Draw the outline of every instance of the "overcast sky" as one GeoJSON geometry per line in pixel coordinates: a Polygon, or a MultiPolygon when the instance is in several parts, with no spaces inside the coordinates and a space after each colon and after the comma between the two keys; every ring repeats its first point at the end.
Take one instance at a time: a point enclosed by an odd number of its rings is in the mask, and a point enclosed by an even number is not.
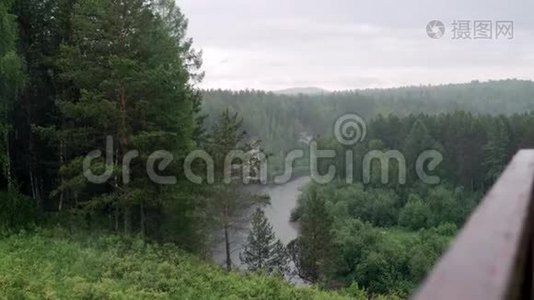
{"type": "Polygon", "coordinates": [[[385,0],[176,0],[189,20],[189,34],[194,40],[195,47],[203,50],[205,78],[200,87],[208,88],[277,90],[286,88],[312,86],[333,90],[466,82],[476,79],[481,80],[511,78],[534,79],[534,0],[449,0],[445,1],[385,0]],[[453,40],[453,20],[493,20],[493,38],[486,40],[453,40]],[[514,38],[510,40],[502,38],[496,39],[495,21],[514,21],[514,38]],[[441,20],[445,25],[445,35],[439,39],[430,39],[426,32],[426,25],[433,19],[441,20]]]}

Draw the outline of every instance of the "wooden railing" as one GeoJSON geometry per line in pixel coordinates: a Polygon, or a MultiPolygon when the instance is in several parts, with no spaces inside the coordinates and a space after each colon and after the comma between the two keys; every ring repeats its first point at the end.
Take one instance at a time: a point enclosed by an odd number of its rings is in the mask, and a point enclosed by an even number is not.
{"type": "Polygon", "coordinates": [[[533,226],[534,222],[533,205],[534,163],[534,150],[522,150],[513,159],[502,175],[469,219],[449,249],[440,260],[413,298],[417,300],[464,300],[534,299],[533,286],[533,226]]]}

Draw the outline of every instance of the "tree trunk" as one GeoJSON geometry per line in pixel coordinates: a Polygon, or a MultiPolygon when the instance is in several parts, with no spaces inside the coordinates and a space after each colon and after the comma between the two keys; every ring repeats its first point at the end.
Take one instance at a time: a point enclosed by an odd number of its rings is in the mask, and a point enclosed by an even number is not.
{"type": "MultiPolygon", "coordinates": [[[[64,147],[64,143],[62,139],[60,141],[59,151],[60,149],[60,166],[63,166],[65,161],[64,147]]],[[[58,211],[62,212],[65,194],[65,193],[64,189],[62,189],[60,193],[60,198],[58,207],[58,211]]],[[[61,177],[61,182],[62,186],[64,182],[64,179],[62,175],[61,177]]]]}
{"type": "Polygon", "coordinates": [[[226,267],[227,271],[231,271],[232,267],[231,255],[230,250],[229,231],[228,225],[224,227],[225,241],[226,259],[226,267]]]}
{"type": "Polygon", "coordinates": [[[114,215],[115,221],[115,232],[119,232],[119,221],[120,215],[118,203],[116,203],[115,206],[115,217],[114,215]]]}
{"type": "Polygon", "coordinates": [[[145,204],[141,203],[140,208],[140,220],[141,236],[144,237],[145,237],[146,230],[145,225],[145,214],[144,205],[145,204]]]}
{"type": "MultiPolygon", "coordinates": [[[[5,175],[7,180],[8,187],[8,191],[12,190],[12,185],[11,164],[10,148],[9,137],[9,129],[6,129],[4,139],[5,139],[6,155],[5,175]]],[[[6,124],[8,124],[7,121],[7,115],[6,118],[6,124]]]]}
{"type": "Polygon", "coordinates": [[[37,204],[39,214],[41,215],[43,211],[43,206],[40,188],[40,181],[38,177],[34,174],[35,167],[35,163],[36,159],[33,135],[30,130],[28,142],[29,144],[29,158],[28,173],[30,181],[32,191],[32,195],[37,204]]]}
{"type": "Polygon", "coordinates": [[[124,208],[124,234],[129,234],[130,230],[130,217],[129,208],[125,207],[127,208],[124,208]]]}
{"type": "MultiPolygon", "coordinates": [[[[114,211],[115,219],[115,232],[119,233],[119,225],[120,213],[119,204],[118,200],[115,200],[115,213],[114,211]]],[[[114,178],[114,186],[115,190],[119,191],[119,181],[117,173],[115,171],[114,178]]],[[[118,166],[119,153],[117,148],[114,154],[113,162],[114,166],[118,166]]]]}

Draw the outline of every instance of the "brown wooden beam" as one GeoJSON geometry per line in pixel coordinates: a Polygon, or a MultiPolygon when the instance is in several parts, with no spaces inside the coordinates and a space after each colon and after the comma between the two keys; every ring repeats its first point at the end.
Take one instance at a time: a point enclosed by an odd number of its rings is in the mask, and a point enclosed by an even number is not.
{"type": "Polygon", "coordinates": [[[449,249],[440,260],[413,298],[417,300],[471,300],[534,299],[532,293],[533,263],[532,256],[533,212],[534,150],[523,150],[518,153],[469,219],[449,249]]]}

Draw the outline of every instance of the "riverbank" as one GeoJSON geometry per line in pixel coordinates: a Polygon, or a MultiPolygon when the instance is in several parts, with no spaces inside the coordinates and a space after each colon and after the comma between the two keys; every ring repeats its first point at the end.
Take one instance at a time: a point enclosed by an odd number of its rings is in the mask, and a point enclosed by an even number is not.
{"type": "MultiPolygon", "coordinates": [[[[292,240],[298,237],[298,224],[291,222],[290,219],[292,210],[296,208],[298,199],[302,189],[311,181],[310,177],[301,177],[284,184],[278,185],[269,185],[263,186],[259,185],[247,187],[248,192],[260,193],[265,194],[270,196],[271,204],[263,209],[271,225],[276,236],[286,245],[292,240]]],[[[245,240],[248,232],[248,228],[245,228],[231,232],[232,253],[231,258],[233,263],[237,268],[241,267],[239,253],[245,240]]],[[[214,262],[221,265],[225,263],[225,250],[223,241],[215,243],[212,257],[214,262]]]]}

